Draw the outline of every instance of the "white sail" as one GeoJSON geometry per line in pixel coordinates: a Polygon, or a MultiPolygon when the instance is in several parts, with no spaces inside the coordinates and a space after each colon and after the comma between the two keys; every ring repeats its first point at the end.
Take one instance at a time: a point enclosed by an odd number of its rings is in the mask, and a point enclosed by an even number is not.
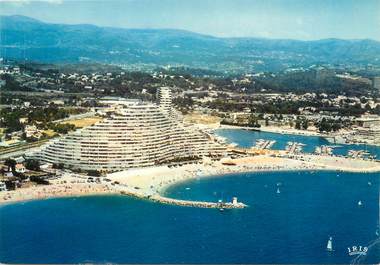
{"type": "Polygon", "coordinates": [[[327,243],[327,251],[333,251],[332,241],[332,237],[330,237],[327,243]]]}

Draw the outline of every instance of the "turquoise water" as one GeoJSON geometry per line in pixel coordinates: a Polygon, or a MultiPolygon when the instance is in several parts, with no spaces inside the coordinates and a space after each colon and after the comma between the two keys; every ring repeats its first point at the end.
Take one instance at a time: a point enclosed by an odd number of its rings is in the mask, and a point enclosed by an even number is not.
{"type": "Polygon", "coordinates": [[[303,148],[303,152],[308,152],[310,153],[315,151],[315,147],[323,145],[336,146],[333,151],[334,154],[339,155],[347,155],[349,150],[364,150],[368,151],[371,155],[376,155],[379,160],[380,158],[380,147],[371,145],[355,144],[334,144],[330,143],[325,139],[321,137],[283,134],[237,129],[216,129],[216,134],[227,138],[230,143],[235,143],[242,147],[250,147],[254,145],[257,139],[275,140],[277,142],[273,145],[272,149],[285,149],[287,142],[291,141],[300,142],[306,144],[303,148]]]}
{"type": "MultiPolygon", "coordinates": [[[[354,246],[367,246],[375,239],[379,216],[378,206],[380,183],[379,173],[364,174],[321,171],[317,172],[303,171],[299,172],[276,172],[236,174],[191,181],[173,186],[166,191],[168,197],[209,201],[228,200],[235,196],[250,206],[245,209],[226,210],[189,208],[166,205],[120,196],[99,196],[51,199],[0,206],[0,262],[9,263],[229,263],[274,263],[343,264],[350,263],[354,257],[349,256],[347,248],[354,246]],[[329,236],[333,237],[334,252],[326,252],[326,246],[329,236]],[[281,193],[276,192],[278,186],[281,193]],[[362,200],[362,206],[357,205],[362,200]]],[[[250,146],[255,138],[276,137],[279,146],[287,143],[289,137],[294,141],[306,141],[307,148],[327,141],[317,137],[288,136],[236,130],[224,130],[219,133],[244,146],[250,146]]],[[[376,243],[359,263],[380,263],[380,245],[376,243]]]]}

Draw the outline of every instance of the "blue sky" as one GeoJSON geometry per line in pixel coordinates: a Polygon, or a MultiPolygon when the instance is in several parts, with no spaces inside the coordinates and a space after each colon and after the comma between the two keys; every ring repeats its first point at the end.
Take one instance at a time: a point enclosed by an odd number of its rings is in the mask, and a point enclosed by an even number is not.
{"type": "Polygon", "coordinates": [[[206,34],[225,37],[250,37],[283,38],[309,40],[327,38],[340,38],[349,39],[368,38],[380,40],[380,0],[239,0],[110,0],[106,1],[76,0],[0,0],[0,15],[11,15],[15,14],[30,16],[48,22],[72,24],[84,23],[97,25],[130,28],[172,28],[183,29],[206,34]]]}

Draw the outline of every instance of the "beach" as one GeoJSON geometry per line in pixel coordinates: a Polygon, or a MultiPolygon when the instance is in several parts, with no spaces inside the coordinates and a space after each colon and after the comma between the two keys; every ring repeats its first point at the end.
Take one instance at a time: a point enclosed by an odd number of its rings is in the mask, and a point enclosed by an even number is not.
{"type": "Polygon", "coordinates": [[[380,172],[380,163],[371,161],[330,156],[320,156],[307,154],[293,156],[292,158],[280,157],[275,157],[268,155],[263,155],[246,157],[235,159],[230,159],[203,164],[198,163],[173,167],[163,166],[128,170],[107,174],[107,176],[98,182],[88,182],[87,176],[76,174],[64,174],[59,178],[50,181],[50,185],[41,185],[18,189],[11,191],[1,192],[0,199],[0,204],[5,203],[52,198],[58,197],[96,195],[117,194],[127,195],[152,200],[158,202],[176,204],[176,202],[165,197],[165,190],[172,185],[182,182],[197,178],[222,177],[226,174],[248,172],[282,171],[305,170],[332,170],[354,172],[380,172]]]}
{"type": "Polygon", "coordinates": [[[115,192],[110,189],[107,185],[100,183],[88,183],[83,179],[76,177],[64,176],[57,180],[50,180],[51,184],[47,185],[36,185],[31,187],[23,188],[19,188],[15,190],[9,191],[4,191],[0,193],[0,204],[12,203],[17,202],[61,197],[80,196],[98,195],[107,194],[114,194],[115,192]]]}

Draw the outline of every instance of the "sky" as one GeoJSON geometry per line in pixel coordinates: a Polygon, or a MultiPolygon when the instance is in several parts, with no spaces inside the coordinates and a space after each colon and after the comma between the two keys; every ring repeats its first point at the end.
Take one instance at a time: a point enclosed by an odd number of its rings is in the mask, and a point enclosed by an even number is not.
{"type": "Polygon", "coordinates": [[[200,33],[222,37],[255,37],[311,40],[329,38],[356,39],[370,38],[380,41],[380,0],[239,0],[102,0],[0,0],[0,15],[26,15],[47,22],[70,24],[92,24],[100,26],[107,26],[127,28],[171,28],[188,30],[200,33]]]}

